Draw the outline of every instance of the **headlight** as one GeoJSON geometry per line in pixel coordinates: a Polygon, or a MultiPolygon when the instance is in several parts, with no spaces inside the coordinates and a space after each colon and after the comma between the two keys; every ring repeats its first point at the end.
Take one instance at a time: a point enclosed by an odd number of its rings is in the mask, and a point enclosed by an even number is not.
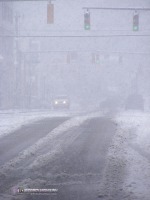
{"type": "Polygon", "coordinates": [[[66,104],[66,101],[63,101],[63,104],[66,104]]]}
{"type": "Polygon", "coordinates": [[[57,100],[56,102],[55,100],[55,104],[58,104],[57,100]]]}

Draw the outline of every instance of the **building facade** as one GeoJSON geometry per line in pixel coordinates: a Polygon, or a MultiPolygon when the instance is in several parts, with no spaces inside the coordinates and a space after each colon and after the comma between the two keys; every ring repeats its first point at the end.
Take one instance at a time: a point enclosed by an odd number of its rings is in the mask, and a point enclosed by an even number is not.
{"type": "Polygon", "coordinates": [[[13,35],[13,3],[11,2],[0,2],[0,109],[7,109],[12,108],[13,104],[14,104],[13,100],[14,90],[13,85],[14,87],[14,60],[13,51],[14,41],[13,37],[7,37],[13,35]]]}

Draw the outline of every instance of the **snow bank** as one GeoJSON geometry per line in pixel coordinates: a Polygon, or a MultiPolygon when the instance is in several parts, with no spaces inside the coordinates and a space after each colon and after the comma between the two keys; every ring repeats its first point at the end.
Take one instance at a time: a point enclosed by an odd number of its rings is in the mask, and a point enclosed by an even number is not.
{"type": "Polygon", "coordinates": [[[126,146],[126,153],[125,158],[128,163],[127,167],[127,171],[128,175],[125,182],[124,181],[125,186],[129,186],[130,187],[126,187],[126,190],[131,193],[132,192],[137,199],[149,200],[150,192],[150,115],[149,113],[131,112],[127,113],[124,113],[117,117],[116,116],[116,120],[119,124],[121,122],[122,126],[121,126],[124,130],[128,131],[128,138],[130,139],[128,142],[128,146],[126,146]]]}
{"type": "Polygon", "coordinates": [[[100,191],[100,197],[105,197],[105,199],[120,200],[120,199],[135,200],[149,200],[150,192],[150,131],[150,113],[144,113],[136,111],[131,111],[129,112],[124,112],[117,115],[114,120],[118,125],[118,127],[108,154],[107,164],[104,175],[103,180],[100,191]]]}
{"type": "Polygon", "coordinates": [[[123,128],[128,129],[128,130],[130,133],[134,138],[135,139],[131,142],[133,143],[136,145],[137,145],[146,152],[149,153],[150,151],[150,115],[149,113],[135,112],[125,112],[121,114],[119,114],[116,118],[116,122],[120,124],[122,129],[123,128]],[[134,132],[131,131],[133,130],[134,132]]]}
{"type": "Polygon", "coordinates": [[[48,117],[60,116],[64,116],[64,117],[69,115],[68,113],[60,112],[52,112],[44,111],[28,112],[10,111],[1,111],[0,114],[0,138],[1,138],[20,128],[21,128],[22,125],[24,125],[35,122],[35,121],[48,117]]]}

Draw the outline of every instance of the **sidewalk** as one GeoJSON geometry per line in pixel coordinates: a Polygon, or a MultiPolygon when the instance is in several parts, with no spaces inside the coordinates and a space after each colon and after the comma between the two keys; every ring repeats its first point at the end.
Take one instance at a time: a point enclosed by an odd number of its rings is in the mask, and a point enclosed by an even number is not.
{"type": "Polygon", "coordinates": [[[33,110],[29,111],[25,110],[6,110],[2,111],[1,109],[0,114],[0,138],[4,137],[5,136],[10,133],[19,128],[23,125],[30,123],[34,123],[33,122],[44,118],[58,116],[68,116],[68,114],[67,113],[59,112],[50,111],[44,110],[33,110]]]}
{"type": "Polygon", "coordinates": [[[114,121],[117,125],[117,129],[112,144],[108,153],[107,166],[103,178],[103,182],[101,186],[100,193],[100,197],[106,197],[106,199],[118,200],[122,199],[131,200],[149,200],[150,194],[150,113],[146,113],[135,111],[129,111],[127,112],[123,112],[117,115],[114,119],[114,121]]]}

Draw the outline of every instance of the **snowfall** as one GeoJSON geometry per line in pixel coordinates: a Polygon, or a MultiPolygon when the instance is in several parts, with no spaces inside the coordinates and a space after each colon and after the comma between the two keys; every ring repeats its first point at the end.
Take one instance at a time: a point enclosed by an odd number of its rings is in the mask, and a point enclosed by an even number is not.
{"type": "MultiPolygon", "coordinates": [[[[102,183],[101,188],[99,194],[100,197],[104,195],[111,196],[112,198],[118,194],[118,199],[137,200],[143,199],[144,200],[149,200],[150,192],[150,128],[150,113],[146,112],[134,111],[124,111],[111,118],[117,126],[115,134],[111,145],[109,149],[106,168],[105,169],[102,183]],[[124,173],[124,178],[122,182],[122,172],[124,173]],[[122,196],[123,195],[122,191],[126,191],[126,193],[122,196]]],[[[55,113],[42,111],[23,112],[10,110],[8,111],[0,111],[0,139],[11,133],[26,124],[33,123],[33,122],[47,117],[51,117],[55,116],[55,113]]],[[[66,114],[59,112],[56,116],[69,116],[68,112],[66,114]]],[[[80,118],[85,117],[81,116],[80,118]]]]}

